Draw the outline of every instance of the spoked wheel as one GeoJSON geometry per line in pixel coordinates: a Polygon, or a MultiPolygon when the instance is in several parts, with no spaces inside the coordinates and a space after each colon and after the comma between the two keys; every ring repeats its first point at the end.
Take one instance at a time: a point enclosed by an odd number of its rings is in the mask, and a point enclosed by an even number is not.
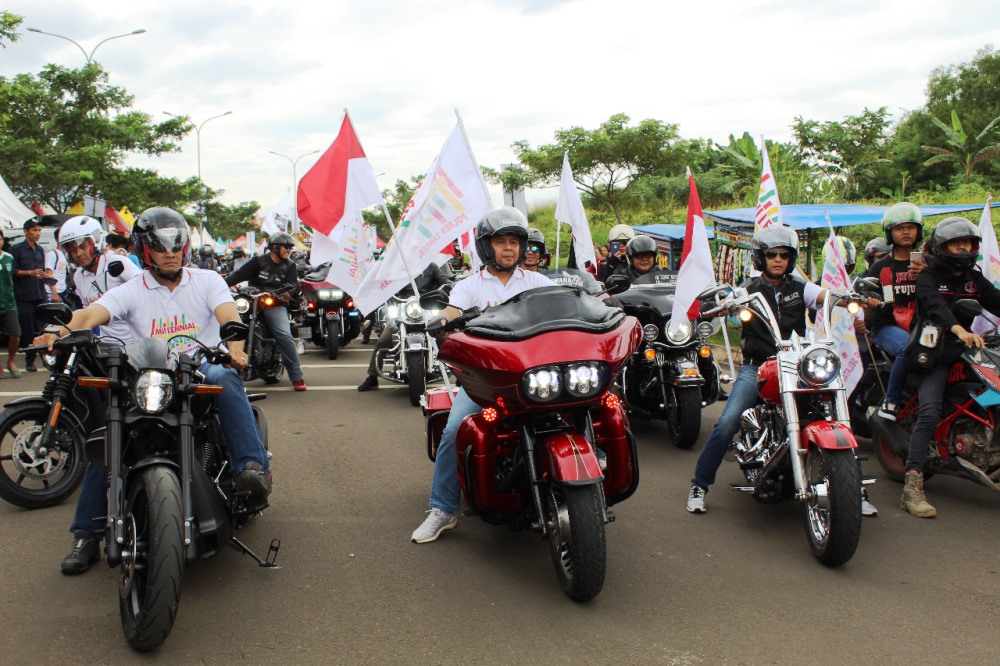
{"type": "Polygon", "coordinates": [[[689,387],[672,390],[668,390],[667,421],[669,433],[672,441],[677,448],[684,449],[690,449],[695,445],[700,434],[701,420],[701,406],[702,396],[700,388],[689,387]]]}
{"type": "Polygon", "coordinates": [[[833,567],[841,565],[851,559],[859,543],[861,528],[861,480],[857,460],[852,450],[831,451],[813,447],[807,454],[805,466],[806,478],[812,497],[807,503],[805,509],[805,526],[811,549],[815,557],[825,565],[833,567]]]}
{"type": "Polygon", "coordinates": [[[161,645],[170,633],[178,608],[184,560],[181,490],[178,478],[172,470],[162,466],[145,469],[131,484],[126,503],[126,531],[122,557],[119,595],[121,620],[126,639],[132,648],[141,652],[152,650],[161,645]]]}
{"type": "Polygon", "coordinates": [[[327,328],[326,347],[328,360],[337,360],[339,353],[340,337],[338,322],[331,321],[326,323],[327,328]]]}
{"type": "Polygon", "coordinates": [[[70,424],[68,417],[59,418],[48,446],[42,445],[41,438],[44,425],[49,416],[49,406],[39,403],[16,406],[4,410],[0,417],[0,498],[25,509],[45,508],[59,504],[75,491],[81,480],[86,465],[83,434],[70,424]]]}
{"type": "Polygon", "coordinates": [[[407,353],[407,370],[409,399],[412,406],[419,406],[420,400],[424,393],[426,385],[426,370],[424,364],[424,355],[423,351],[407,353]]]}
{"type": "Polygon", "coordinates": [[[598,595],[603,587],[606,570],[606,546],[603,513],[603,495],[599,484],[580,486],[562,486],[551,483],[548,498],[546,528],[550,552],[562,589],[570,598],[580,602],[589,601],[598,595]]]}

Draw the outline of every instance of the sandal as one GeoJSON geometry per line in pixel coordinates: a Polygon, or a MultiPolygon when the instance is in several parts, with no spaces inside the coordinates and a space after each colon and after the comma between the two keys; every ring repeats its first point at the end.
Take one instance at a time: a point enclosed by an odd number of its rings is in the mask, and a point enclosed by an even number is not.
{"type": "Polygon", "coordinates": [[[22,373],[17,370],[8,367],[4,369],[4,373],[0,377],[5,378],[18,379],[22,378],[22,373]]]}

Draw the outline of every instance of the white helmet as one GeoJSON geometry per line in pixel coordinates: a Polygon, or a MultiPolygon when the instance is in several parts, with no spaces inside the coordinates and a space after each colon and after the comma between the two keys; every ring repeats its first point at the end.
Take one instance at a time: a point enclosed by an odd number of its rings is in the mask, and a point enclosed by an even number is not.
{"type": "Polygon", "coordinates": [[[626,243],[636,236],[634,229],[630,226],[625,224],[618,224],[611,228],[609,232],[608,243],[617,241],[626,243]]]}
{"type": "Polygon", "coordinates": [[[89,238],[93,240],[94,246],[94,256],[101,254],[105,248],[105,233],[99,221],[86,215],[80,215],[71,218],[62,224],[59,233],[59,242],[60,246],[73,242],[78,242],[89,238]]]}

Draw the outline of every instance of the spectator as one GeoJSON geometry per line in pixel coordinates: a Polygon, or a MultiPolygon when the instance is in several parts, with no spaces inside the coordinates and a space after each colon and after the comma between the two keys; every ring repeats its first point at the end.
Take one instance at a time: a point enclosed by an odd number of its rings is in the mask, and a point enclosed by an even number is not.
{"type": "MultiPolygon", "coordinates": [[[[0,377],[20,378],[21,374],[15,364],[15,359],[20,343],[20,329],[17,306],[13,285],[13,256],[4,250],[0,255],[0,331],[8,336],[8,356],[6,370],[0,377]]],[[[0,243],[6,246],[6,242],[0,230],[0,243]]]]}
{"type": "MultiPolygon", "coordinates": [[[[33,339],[41,330],[35,315],[35,308],[47,300],[44,279],[51,276],[45,271],[45,252],[38,242],[41,236],[41,226],[36,217],[24,222],[25,240],[10,247],[13,261],[13,288],[17,305],[19,324],[23,337],[33,339]]],[[[30,372],[38,371],[34,364],[36,352],[30,351],[25,354],[26,370],[30,372]]]]}
{"type": "Polygon", "coordinates": [[[118,234],[110,233],[105,237],[106,243],[113,253],[128,257],[138,268],[140,265],[139,260],[137,256],[130,252],[130,239],[118,234]]]}
{"type": "Polygon", "coordinates": [[[49,302],[63,302],[68,288],[67,277],[69,270],[67,259],[59,248],[45,251],[45,269],[54,279],[54,281],[46,285],[50,293],[47,294],[49,302]]]}

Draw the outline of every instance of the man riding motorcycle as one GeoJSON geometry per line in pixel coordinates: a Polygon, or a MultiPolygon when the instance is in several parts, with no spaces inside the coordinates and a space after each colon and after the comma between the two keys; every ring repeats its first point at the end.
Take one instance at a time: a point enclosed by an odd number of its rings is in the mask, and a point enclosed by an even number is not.
{"type": "Polygon", "coordinates": [[[199,249],[198,267],[204,270],[218,270],[218,263],[215,257],[215,252],[213,247],[209,244],[205,244],[199,249]]]}
{"type": "MultiPolygon", "coordinates": [[[[528,223],[523,214],[515,208],[505,206],[490,212],[477,223],[475,234],[476,251],[483,265],[482,269],[458,282],[450,294],[449,305],[441,314],[446,321],[461,315],[461,311],[476,307],[483,309],[502,303],[512,297],[527,290],[555,284],[545,276],[521,269],[517,265],[524,260],[528,237],[528,223]]],[[[435,460],[428,516],[410,537],[414,543],[434,542],[443,532],[456,528],[461,495],[461,485],[458,477],[455,444],[458,427],[466,416],[480,412],[482,408],[470,398],[463,389],[459,389],[453,400],[451,410],[439,444],[435,460]]]]}
{"type": "MultiPolygon", "coordinates": [[[[289,234],[281,232],[271,236],[268,241],[268,252],[264,255],[255,256],[224,279],[229,287],[247,281],[252,287],[264,290],[273,290],[288,285],[293,285],[289,296],[296,296],[299,290],[297,268],[289,258],[291,252],[294,247],[294,240],[289,234]]],[[[284,305],[275,305],[260,311],[260,315],[265,321],[274,337],[295,391],[305,391],[307,387],[300,364],[295,341],[291,333],[288,311],[284,305]]]]}
{"type": "Polygon", "coordinates": [[[643,235],[637,235],[626,243],[625,255],[626,261],[615,270],[614,274],[627,276],[633,283],[640,278],[651,273],[657,273],[667,275],[676,275],[676,271],[660,268],[657,263],[659,254],[656,242],[653,238],[643,235]]]}
{"type": "MultiPolygon", "coordinates": [[[[170,208],[154,207],[141,213],[135,223],[132,236],[133,247],[145,270],[140,277],[104,294],[94,303],[74,313],[69,325],[36,337],[33,344],[51,347],[61,334],[105,325],[113,319],[120,319],[128,325],[133,338],[152,337],[168,338],[176,334],[178,325],[210,346],[220,343],[219,326],[228,321],[240,321],[234,301],[224,282],[217,273],[186,267],[190,260],[190,231],[184,217],[170,208]]],[[[223,392],[215,397],[222,429],[228,443],[237,486],[252,497],[263,498],[270,494],[272,482],[268,459],[243,384],[234,368],[244,367],[248,361],[241,342],[227,342],[233,369],[205,362],[198,368],[206,383],[223,386],[223,392]]],[[[63,574],[83,574],[99,557],[99,544],[105,526],[101,517],[107,515],[106,469],[92,464],[86,473],[77,506],[73,545],[62,565],[63,574]]],[[[191,351],[190,344],[182,341],[177,347],[180,352],[191,351]]]]}

